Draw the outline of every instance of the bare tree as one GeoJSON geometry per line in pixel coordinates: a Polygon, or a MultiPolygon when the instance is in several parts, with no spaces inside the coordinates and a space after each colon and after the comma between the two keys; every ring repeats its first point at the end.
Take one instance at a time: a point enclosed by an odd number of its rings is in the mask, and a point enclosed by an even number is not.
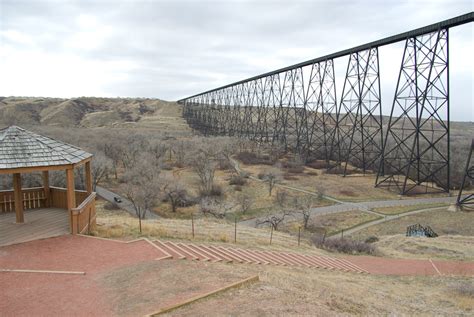
{"type": "Polygon", "coordinates": [[[251,208],[254,203],[254,198],[250,193],[246,192],[244,192],[237,196],[238,206],[240,207],[240,211],[244,214],[251,208]]]}
{"type": "Polygon", "coordinates": [[[278,226],[283,222],[285,218],[291,214],[291,211],[287,210],[285,210],[281,212],[282,213],[268,215],[267,217],[262,220],[257,220],[256,224],[259,225],[267,224],[271,226],[276,231],[278,230],[278,226]]]}
{"type": "Polygon", "coordinates": [[[188,144],[189,143],[182,140],[178,140],[178,141],[172,143],[170,148],[173,152],[175,157],[175,163],[177,167],[183,167],[185,164],[186,158],[186,154],[189,149],[188,144]]]}
{"type": "Polygon", "coordinates": [[[111,168],[112,164],[112,160],[111,160],[101,153],[97,153],[94,157],[93,161],[91,165],[91,169],[93,184],[93,190],[96,191],[97,186],[103,179],[108,173],[111,168]]]}
{"type": "Polygon", "coordinates": [[[130,200],[134,208],[136,214],[139,220],[139,226],[140,234],[142,231],[142,219],[146,219],[146,214],[155,204],[160,194],[160,187],[158,182],[158,178],[160,171],[144,157],[138,160],[140,163],[135,165],[127,170],[124,176],[125,184],[124,182],[123,189],[128,200],[130,200]]]}
{"type": "Polygon", "coordinates": [[[216,162],[215,162],[211,153],[202,151],[199,151],[192,159],[192,163],[193,169],[198,176],[200,180],[201,191],[206,195],[210,194],[213,188],[214,184],[214,177],[217,166],[216,162]]]}
{"type": "Polygon", "coordinates": [[[315,190],[316,188],[317,197],[317,201],[320,202],[323,200],[325,193],[325,188],[321,185],[316,185],[316,186],[315,190]]]}
{"type": "Polygon", "coordinates": [[[282,177],[281,171],[279,169],[275,168],[270,168],[272,169],[267,169],[263,174],[263,175],[262,179],[267,182],[269,191],[269,196],[271,196],[274,186],[281,181],[282,177]]]}
{"type": "Polygon", "coordinates": [[[187,191],[182,183],[177,179],[173,177],[169,177],[164,180],[164,185],[162,189],[164,196],[165,194],[165,200],[169,202],[172,208],[172,212],[175,213],[178,207],[183,205],[186,201],[187,197],[187,191]]]}
{"type": "Polygon", "coordinates": [[[314,199],[313,196],[309,195],[303,195],[305,196],[294,197],[293,202],[295,208],[296,208],[297,212],[301,214],[303,218],[303,225],[304,229],[307,229],[309,221],[311,214],[311,209],[314,203],[314,199]]]}
{"type": "Polygon", "coordinates": [[[113,139],[109,139],[104,143],[103,148],[104,153],[112,162],[112,168],[114,175],[115,179],[118,179],[118,173],[117,169],[120,161],[121,161],[122,154],[124,150],[124,146],[117,141],[113,139]]]}
{"type": "Polygon", "coordinates": [[[275,201],[280,208],[282,208],[282,209],[287,207],[289,198],[290,196],[287,191],[283,190],[278,190],[276,193],[275,201]]]}

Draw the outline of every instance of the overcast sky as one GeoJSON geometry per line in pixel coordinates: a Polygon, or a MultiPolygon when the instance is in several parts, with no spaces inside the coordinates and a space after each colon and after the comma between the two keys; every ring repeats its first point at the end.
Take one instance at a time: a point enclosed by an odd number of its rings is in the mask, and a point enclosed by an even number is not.
{"type": "MultiPolygon", "coordinates": [[[[290,1],[182,1],[106,1],[0,0],[0,95],[73,97],[80,96],[92,96],[155,97],[168,100],[174,100],[262,73],[423,26],[473,11],[473,1],[388,1],[290,1]]],[[[473,121],[473,24],[450,29],[451,116],[454,120],[473,121]]],[[[380,49],[380,62],[384,110],[390,108],[403,50],[402,45],[393,45],[380,49]]],[[[347,58],[337,59],[336,70],[339,94],[342,86],[347,58]]]]}

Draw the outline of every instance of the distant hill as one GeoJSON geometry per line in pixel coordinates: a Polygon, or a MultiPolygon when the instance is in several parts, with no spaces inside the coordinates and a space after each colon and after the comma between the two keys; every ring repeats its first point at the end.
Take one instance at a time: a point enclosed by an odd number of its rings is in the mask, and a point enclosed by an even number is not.
{"type": "Polygon", "coordinates": [[[54,98],[12,97],[0,97],[0,126],[17,125],[25,126],[40,125],[64,127],[126,127],[135,126],[147,128],[161,128],[188,129],[187,125],[181,115],[182,107],[176,103],[157,99],[135,98],[103,98],[85,97],[68,99],[54,98]]]}

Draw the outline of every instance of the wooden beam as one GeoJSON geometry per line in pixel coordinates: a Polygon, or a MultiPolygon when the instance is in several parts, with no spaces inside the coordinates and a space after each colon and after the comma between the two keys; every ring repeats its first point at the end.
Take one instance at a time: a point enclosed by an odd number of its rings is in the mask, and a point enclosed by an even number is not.
{"type": "Polygon", "coordinates": [[[44,171],[42,172],[43,184],[45,199],[45,207],[51,207],[50,195],[49,176],[49,171],[44,171]]]}
{"type": "Polygon", "coordinates": [[[93,190],[92,177],[91,165],[91,161],[87,161],[85,165],[85,176],[86,188],[87,194],[91,194],[93,190]]]}
{"type": "Polygon", "coordinates": [[[42,171],[63,170],[73,168],[73,164],[69,164],[67,165],[50,166],[36,167],[26,167],[18,168],[4,169],[0,169],[0,174],[2,174],[29,173],[42,171]]]}
{"type": "Polygon", "coordinates": [[[72,168],[66,170],[67,195],[67,205],[70,216],[70,225],[71,233],[74,233],[74,227],[72,209],[76,207],[75,194],[74,173],[74,169],[72,168]]]}
{"type": "Polygon", "coordinates": [[[16,222],[19,223],[24,223],[23,204],[22,194],[21,175],[20,173],[14,173],[13,176],[14,198],[15,202],[16,222]]]}

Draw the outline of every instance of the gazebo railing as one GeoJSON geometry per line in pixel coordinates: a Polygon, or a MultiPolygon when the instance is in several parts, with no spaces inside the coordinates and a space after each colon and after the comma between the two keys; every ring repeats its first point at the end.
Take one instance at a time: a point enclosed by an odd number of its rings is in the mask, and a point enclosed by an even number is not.
{"type": "MultiPolygon", "coordinates": [[[[42,208],[46,207],[46,197],[43,187],[37,188],[30,188],[22,189],[23,206],[25,210],[29,209],[42,208]]],[[[7,190],[5,191],[0,191],[0,213],[11,212],[15,212],[14,191],[12,190],[7,190]]]]}
{"type": "Polygon", "coordinates": [[[71,221],[72,221],[71,225],[73,234],[81,234],[85,232],[90,229],[91,223],[95,223],[96,212],[95,207],[95,201],[96,193],[92,192],[88,197],[86,197],[78,207],[72,209],[71,214],[71,221]]]}
{"type": "MultiPolygon", "coordinates": [[[[67,192],[65,188],[50,187],[50,198],[49,207],[43,186],[36,188],[26,188],[22,189],[23,206],[25,210],[51,207],[67,209],[67,192]]],[[[14,190],[4,190],[0,192],[0,213],[15,212],[14,190]]],[[[81,204],[88,196],[87,191],[77,190],[75,192],[76,200],[76,204],[81,204]]]]}
{"type": "MultiPolygon", "coordinates": [[[[64,188],[54,187],[50,187],[50,192],[51,206],[57,208],[68,209],[67,202],[67,190],[64,188]]],[[[75,190],[76,201],[76,205],[80,205],[88,196],[87,192],[82,190],[75,190]]]]}

